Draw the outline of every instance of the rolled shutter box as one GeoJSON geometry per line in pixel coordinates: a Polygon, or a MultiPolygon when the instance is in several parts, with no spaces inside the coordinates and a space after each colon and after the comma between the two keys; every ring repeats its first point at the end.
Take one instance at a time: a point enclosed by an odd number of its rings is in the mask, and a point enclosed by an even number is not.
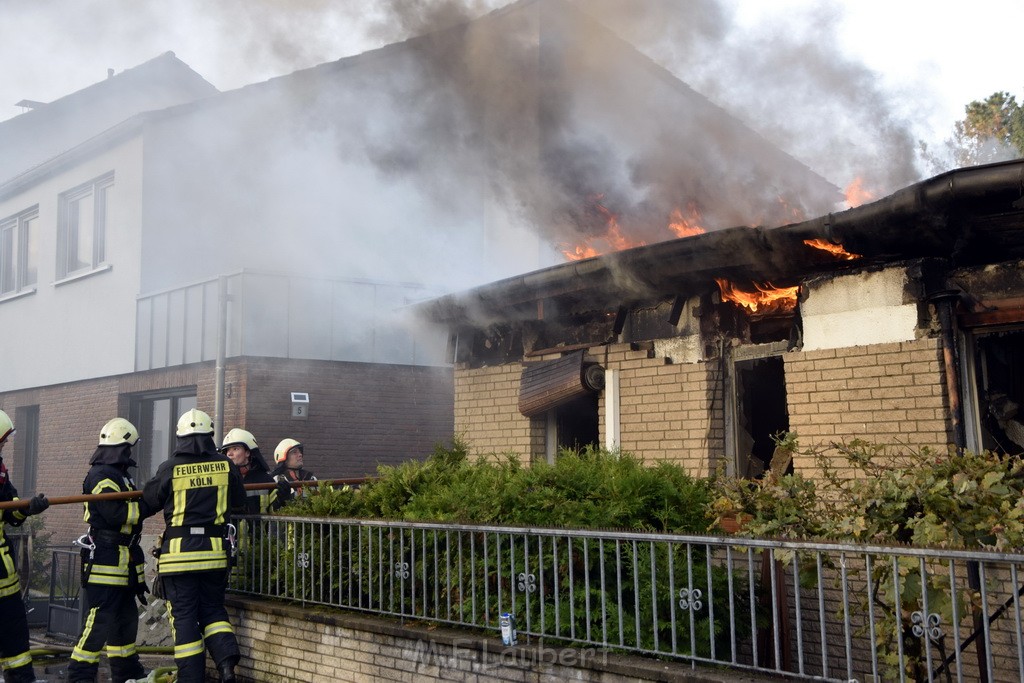
{"type": "Polygon", "coordinates": [[[604,387],[604,370],[598,363],[584,362],[584,352],[580,350],[554,360],[526,364],[522,372],[518,406],[521,413],[529,417],[541,414],[551,409],[585,395],[600,392],[604,387]]]}

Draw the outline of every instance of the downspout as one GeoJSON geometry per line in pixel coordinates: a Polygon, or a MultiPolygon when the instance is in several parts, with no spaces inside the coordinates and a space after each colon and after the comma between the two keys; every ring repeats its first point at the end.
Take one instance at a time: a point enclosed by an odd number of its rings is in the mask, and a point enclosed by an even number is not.
{"type": "MultiPolygon", "coordinates": [[[[961,293],[954,289],[941,289],[927,295],[927,300],[935,306],[939,319],[950,418],[952,423],[954,445],[958,453],[962,453],[966,447],[966,435],[960,378],[960,362],[956,336],[954,309],[961,293]]],[[[988,653],[984,639],[978,639],[976,656],[980,680],[988,680],[988,653]]],[[[980,567],[978,561],[971,561],[966,564],[968,584],[973,592],[981,589],[980,567]]],[[[988,616],[975,606],[972,610],[972,620],[975,633],[980,633],[985,627],[984,623],[988,616]]]]}
{"type": "Polygon", "coordinates": [[[226,355],[228,296],[227,277],[222,275],[218,277],[218,307],[217,352],[215,370],[215,398],[214,439],[216,444],[221,444],[224,432],[225,367],[226,355]]]}
{"type": "Polygon", "coordinates": [[[960,380],[960,363],[958,346],[956,340],[954,309],[961,293],[959,290],[946,289],[930,293],[927,298],[935,307],[939,318],[944,369],[949,407],[949,416],[952,424],[953,442],[958,452],[962,452],[966,446],[966,437],[964,413],[960,380]]]}
{"type": "MultiPolygon", "coordinates": [[[[719,361],[721,365],[723,403],[724,437],[723,441],[726,475],[732,477],[740,476],[736,427],[737,419],[735,401],[735,370],[730,346],[727,346],[723,338],[717,339],[719,361]]],[[[714,474],[712,470],[709,474],[714,474]]]]}

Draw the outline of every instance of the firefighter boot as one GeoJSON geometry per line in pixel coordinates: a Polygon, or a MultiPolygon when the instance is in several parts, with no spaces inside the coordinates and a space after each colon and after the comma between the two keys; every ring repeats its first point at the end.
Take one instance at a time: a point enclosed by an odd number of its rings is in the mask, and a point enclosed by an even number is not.
{"type": "Polygon", "coordinates": [[[37,680],[34,674],[34,670],[32,664],[11,669],[7,669],[3,671],[4,679],[5,683],[36,683],[37,680]]]}
{"type": "Polygon", "coordinates": [[[3,671],[5,683],[42,683],[35,676],[33,666],[29,665],[11,669],[7,669],[3,671]]]}
{"type": "Polygon", "coordinates": [[[232,656],[227,658],[218,664],[218,669],[222,683],[236,683],[237,680],[235,676],[234,668],[237,663],[239,658],[236,656],[232,656]]]}

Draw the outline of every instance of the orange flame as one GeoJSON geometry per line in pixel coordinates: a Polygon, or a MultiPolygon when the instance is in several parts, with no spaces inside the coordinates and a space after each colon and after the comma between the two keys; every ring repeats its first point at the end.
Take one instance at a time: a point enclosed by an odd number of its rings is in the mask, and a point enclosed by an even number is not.
{"type": "Polygon", "coordinates": [[[756,312],[760,309],[768,309],[761,312],[785,312],[793,310],[796,306],[799,286],[776,288],[769,283],[762,285],[753,282],[754,291],[746,291],[739,288],[734,284],[722,278],[714,278],[719,287],[722,298],[740,305],[748,309],[752,312],[756,312]]]}
{"type": "MultiPolygon", "coordinates": [[[[572,261],[598,256],[604,253],[621,250],[637,246],[642,246],[646,243],[642,241],[633,241],[624,235],[618,221],[618,216],[598,201],[595,201],[594,207],[598,214],[605,219],[605,233],[584,240],[580,243],[575,245],[565,244],[560,245],[560,249],[567,260],[572,261]]],[[[598,195],[593,199],[600,200],[604,195],[598,195]]]]}
{"type": "Polygon", "coordinates": [[[804,243],[814,248],[828,252],[841,260],[853,260],[861,257],[861,255],[848,252],[840,245],[821,239],[813,239],[809,240],[804,240],[804,243]]]}
{"type": "Polygon", "coordinates": [[[864,181],[862,177],[857,177],[848,185],[845,191],[845,200],[848,208],[853,208],[872,200],[875,198],[874,194],[870,191],[864,188],[864,181]]]}
{"type": "Polygon", "coordinates": [[[614,251],[625,249],[634,246],[639,246],[640,244],[630,240],[623,235],[618,220],[618,216],[610,211],[602,205],[598,204],[597,208],[600,213],[606,217],[607,228],[603,238],[608,244],[610,248],[614,251]]]}
{"type": "Polygon", "coordinates": [[[786,220],[790,220],[794,222],[800,222],[806,219],[806,215],[802,207],[790,204],[782,195],[778,195],[777,201],[781,209],[781,215],[785,217],[786,220]]]}
{"type": "Polygon", "coordinates": [[[575,261],[595,257],[601,254],[594,248],[585,244],[572,246],[563,244],[561,250],[563,254],[568,261],[575,261]]]}
{"type": "Polygon", "coordinates": [[[705,233],[707,231],[699,224],[702,220],[702,216],[695,202],[689,202],[687,206],[688,216],[684,217],[682,211],[678,208],[674,208],[670,214],[669,225],[670,229],[678,238],[689,237],[705,233]]]}

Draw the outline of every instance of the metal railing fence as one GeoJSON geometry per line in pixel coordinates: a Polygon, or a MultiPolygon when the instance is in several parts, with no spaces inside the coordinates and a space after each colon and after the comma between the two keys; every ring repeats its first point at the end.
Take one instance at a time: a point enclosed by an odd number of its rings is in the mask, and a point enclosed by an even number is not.
{"type": "Polygon", "coordinates": [[[81,632],[84,621],[84,611],[82,601],[81,578],[81,558],[79,549],[52,549],[52,558],[50,566],[50,584],[48,604],[48,612],[46,621],[48,635],[76,639],[81,632]]]}
{"type": "Polygon", "coordinates": [[[514,613],[521,641],[530,639],[606,649],[813,680],[1024,681],[1022,607],[1024,554],[975,552],[690,535],[267,516],[242,520],[240,554],[230,582],[232,592],[497,631],[501,612],[514,613]]]}

